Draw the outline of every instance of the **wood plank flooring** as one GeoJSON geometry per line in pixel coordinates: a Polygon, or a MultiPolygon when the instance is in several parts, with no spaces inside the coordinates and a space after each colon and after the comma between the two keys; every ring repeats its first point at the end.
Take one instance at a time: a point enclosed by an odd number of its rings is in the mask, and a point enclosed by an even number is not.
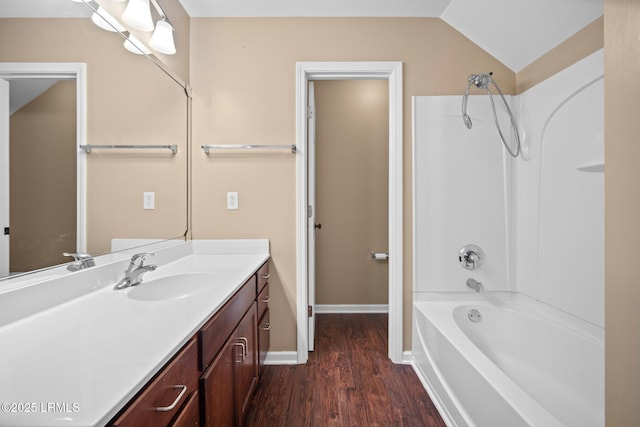
{"type": "Polygon", "coordinates": [[[307,365],[277,366],[266,366],[244,422],[246,427],[322,427],[328,426],[375,427],[400,426],[441,427],[445,425],[412,368],[406,365],[395,365],[387,358],[387,314],[322,314],[316,316],[316,351],[310,353],[307,365]]]}

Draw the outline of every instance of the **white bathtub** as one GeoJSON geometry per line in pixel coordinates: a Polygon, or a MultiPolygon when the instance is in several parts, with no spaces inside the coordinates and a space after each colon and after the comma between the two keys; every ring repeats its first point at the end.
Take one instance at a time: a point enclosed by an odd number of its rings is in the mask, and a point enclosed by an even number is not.
{"type": "Polygon", "coordinates": [[[604,330],[517,293],[462,293],[452,294],[428,293],[417,295],[414,302],[413,353],[414,368],[449,426],[507,427],[526,426],[546,427],[559,426],[604,426],[604,330]],[[480,322],[472,322],[467,314],[473,309],[481,314],[480,322]]]}

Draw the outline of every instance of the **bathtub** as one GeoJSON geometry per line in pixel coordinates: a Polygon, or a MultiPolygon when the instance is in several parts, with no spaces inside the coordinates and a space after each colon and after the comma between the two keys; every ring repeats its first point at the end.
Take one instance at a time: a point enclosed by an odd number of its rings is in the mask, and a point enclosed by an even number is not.
{"type": "Polygon", "coordinates": [[[604,329],[588,323],[520,294],[487,292],[482,294],[460,293],[434,293],[420,294],[414,298],[413,333],[413,366],[448,426],[508,427],[525,426],[551,427],[556,426],[604,426],[604,329]]]}

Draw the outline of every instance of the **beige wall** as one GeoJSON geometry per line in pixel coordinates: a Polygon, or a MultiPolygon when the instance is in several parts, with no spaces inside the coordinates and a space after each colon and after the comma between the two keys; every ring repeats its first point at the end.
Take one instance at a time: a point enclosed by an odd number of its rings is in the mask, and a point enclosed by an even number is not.
{"type": "Polygon", "coordinates": [[[515,93],[515,74],[440,19],[427,18],[196,18],[191,21],[191,81],[194,91],[193,144],[193,237],[197,239],[266,237],[271,239],[272,267],[272,350],[296,350],[296,318],[295,157],[289,153],[248,153],[204,155],[199,147],[205,143],[295,144],[295,65],[296,61],[402,61],[404,65],[403,118],[404,155],[404,348],[409,350],[411,343],[412,257],[411,196],[411,95],[461,95],[465,88],[468,74],[490,69],[506,93],[515,93]],[[225,201],[226,191],[239,191],[240,207],[239,211],[227,211],[225,201]]]}
{"type": "Polygon", "coordinates": [[[636,248],[640,239],[640,192],[637,187],[640,180],[640,146],[638,138],[640,127],[638,116],[640,109],[640,60],[640,3],[635,0],[605,0],[604,44],[605,48],[605,154],[606,161],[605,196],[605,278],[606,282],[605,299],[606,349],[606,424],[612,427],[636,426],[640,424],[640,334],[638,315],[640,303],[640,272],[636,255],[636,248]]]}
{"type": "Polygon", "coordinates": [[[517,73],[517,92],[521,93],[532,87],[599,49],[603,48],[604,44],[604,18],[600,17],[565,41],[517,73]]]}
{"type": "Polygon", "coordinates": [[[388,249],[388,167],[389,115],[388,80],[362,80],[332,81],[315,81],[316,161],[316,222],[322,224],[322,228],[316,230],[316,304],[388,304],[388,262],[373,260],[370,256],[370,251],[383,252],[388,249]]]}
{"type": "Polygon", "coordinates": [[[10,272],[22,272],[58,264],[69,261],[62,253],[76,251],[76,140],[76,85],[74,80],[60,81],[12,115],[10,121],[10,217],[11,221],[10,258],[10,272]]]}
{"type": "Polygon", "coordinates": [[[93,254],[109,253],[111,237],[166,238],[183,235],[187,227],[187,126],[186,97],[183,89],[158,68],[143,57],[129,53],[123,48],[120,36],[100,29],[87,19],[0,19],[0,39],[12,42],[0,44],[0,62],[83,62],[87,64],[87,143],[92,144],[178,144],[178,155],[172,156],[170,151],[97,151],[87,156],[88,251],[93,254]],[[156,211],[142,210],[143,191],[156,191],[156,211]]]}

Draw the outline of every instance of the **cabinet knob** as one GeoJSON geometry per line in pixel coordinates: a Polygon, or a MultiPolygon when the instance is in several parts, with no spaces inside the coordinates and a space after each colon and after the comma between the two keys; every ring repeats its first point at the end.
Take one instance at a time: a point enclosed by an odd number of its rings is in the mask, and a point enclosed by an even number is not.
{"type": "Polygon", "coordinates": [[[270,322],[265,322],[263,326],[260,328],[265,331],[269,331],[270,329],[270,322]]]}
{"type": "Polygon", "coordinates": [[[261,278],[264,279],[269,279],[270,277],[270,273],[265,273],[267,274],[261,274],[261,278]]]}

